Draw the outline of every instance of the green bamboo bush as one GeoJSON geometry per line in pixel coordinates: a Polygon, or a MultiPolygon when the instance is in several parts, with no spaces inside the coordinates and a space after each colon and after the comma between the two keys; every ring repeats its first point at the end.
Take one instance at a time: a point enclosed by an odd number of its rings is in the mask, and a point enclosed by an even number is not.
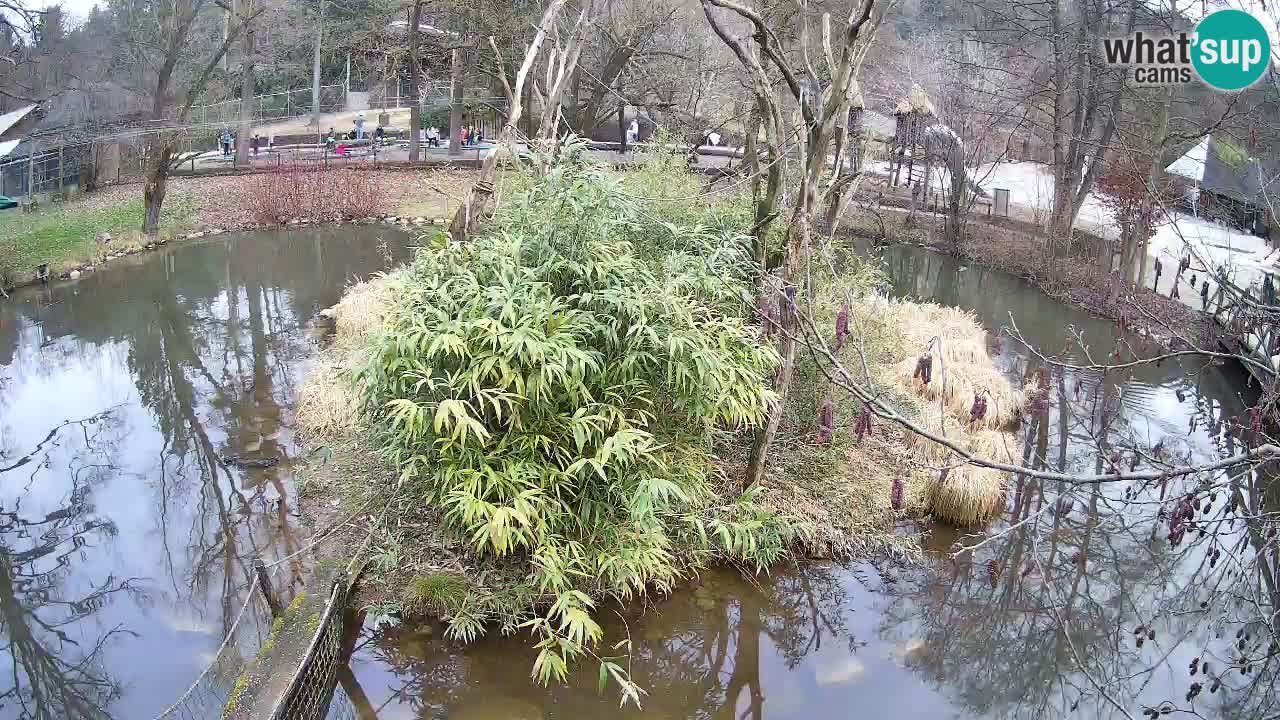
{"type": "MultiPolygon", "coordinates": [[[[511,603],[480,596],[465,598],[452,618],[452,633],[471,638],[490,623],[531,630],[540,643],[535,675],[543,682],[564,678],[571,659],[592,649],[602,632],[591,613],[599,600],[669,590],[681,574],[716,556],[762,567],[781,556],[799,528],[756,504],[754,493],[724,497],[712,482],[711,447],[722,433],[748,429],[764,421],[777,356],[745,318],[748,290],[740,237],[725,240],[714,228],[655,222],[663,210],[636,199],[613,174],[564,160],[508,198],[484,234],[467,243],[419,251],[367,363],[356,375],[363,398],[403,486],[441,508],[449,526],[466,537],[476,552],[515,559],[527,567],[526,582],[510,589],[511,603]],[[673,248],[665,257],[641,258],[628,238],[641,226],[671,234],[660,243],[673,248]],[[525,615],[518,601],[541,606],[525,615]],[[684,256],[711,253],[694,263],[684,256]]],[[[606,661],[602,669],[635,691],[606,661]]]]}

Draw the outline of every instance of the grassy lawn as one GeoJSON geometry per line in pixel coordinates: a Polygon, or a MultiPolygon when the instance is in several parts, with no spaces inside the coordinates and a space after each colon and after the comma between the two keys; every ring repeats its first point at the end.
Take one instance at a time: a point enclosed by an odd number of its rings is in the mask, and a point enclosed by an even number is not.
{"type": "MultiPolygon", "coordinates": [[[[24,213],[16,209],[0,211],[0,286],[10,286],[30,280],[36,266],[47,262],[54,273],[88,262],[96,261],[108,253],[139,246],[145,242],[140,232],[143,204],[140,187],[116,188],[63,204],[44,205],[36,213],[24,213]],[[109,245],[101,245],[95,240],[102,232],[111,233],[113,240],[109,245]]],[[[185,231],[191,224],[195,210],[194,199],[181,193],[171,193],[164,204],[162,222],[162,236],[170,236],[185,231]]]]}

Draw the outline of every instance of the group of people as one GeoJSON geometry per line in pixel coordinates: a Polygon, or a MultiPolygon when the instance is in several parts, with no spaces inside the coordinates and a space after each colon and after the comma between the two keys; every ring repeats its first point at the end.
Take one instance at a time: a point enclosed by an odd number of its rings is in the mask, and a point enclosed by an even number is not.
{"type": "MultiPolygon", "coordinates": [[[[459,138],[463,146],[475,146],[484,141],[484,133],[483,128],[472,126],[464,126],[459,131],[459,138]]],[[[429,147],[441,147],[442,133],[436,126],[430,126],[420,131],[419,138],[429,147]]]]}
{"type": "MultiPolygon", "coordinates": [[[[365,140],[364,117],[361,113],[354,121],[352,130],[346,133],[337,133],[334,128],[330,127],[325,138],[326,149],[333,152],[338,156],[347,157],[350,153],[352,141],[359,142],[365,140]]],[[[375,129],[373,135],[374,144],[378,146],[384,145],[386,140],[386,130],[379,124],[375,129]]]]}
{"type": "MultiPolygon", "coordinates": [[[[352,141],[359,142],[365,140],[365,116],[361,114],[354,119],[352,131],[337,134],[334,127],[330,127],[324,141],[327,150],[344,157],[349,155],[352,141]]],[[[459,129],[459,138],[463,146],[473,147],[484,141],[484,129],[473,125],[467,125],[459,129]]],[[[229,157],[233,154],[234,136],[229,128],[224,128],[219,138],[220,147],[224,157],[229,157]]],[[[424,129],[422,137],[428,147],[441,147],[442,135],[439,129],[433,126],[424,129]]],[[[385,143],[386,130],[379,124],[373,134],[374,143],[380,146],[385,143]]],[[[259,153],[260,137],[255,133],[252,139],[252,149],[254,156],[259,153]]]]}
{"type": "Polygon", "coordinates": [[[460,138],[462,146],[475,146],[478,142],[483,142],[484,138],[483,128],[478,128],[474,126],[463,126],[460,130],[460,138]]]}
{"type": "MultiPolygon", "coordinates": [[[[219,143],[223,157],[229,157],[233,154],[235,142],[234,136],[229,128],[224,128],[219,138],[219,143]]],[[[259,155],[259,150],[262,144],[259,133],[255,133],[251,139],[251,150],[254,156],[259,155]]]]}

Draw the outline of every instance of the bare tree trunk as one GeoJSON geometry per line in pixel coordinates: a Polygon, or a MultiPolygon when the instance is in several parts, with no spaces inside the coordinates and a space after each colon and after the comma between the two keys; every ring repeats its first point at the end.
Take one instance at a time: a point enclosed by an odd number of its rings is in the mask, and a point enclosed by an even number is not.
{"type": "Polygon", "coordinates": [[[557,37],[557,47],[550,52],[546,73],[546,98],[539,135],[543,140],[552,140],[558,137],[563,110],[563,99],[569,80],[576,72],[576,68],[580,57],[585,28],[590,21],[594,3],[589,0],[583,6],[563,48],[558,47],[559,41],[557,37]]]}
{"type": "Polygon", "coordinates": [[[421,124],[421,73],[419,53],[419,29],[421,13],[421,0],[416,0],[413,4],[410,18],[409,37],[409,49],[411,93],[409,152],[409,163],[415,163],[419,161],[419,136],[421,124]]]}
{"type": "Polygon", "coordinates": [[[247,165],[249,161],[250,142],[254,113],[256,108],[255,47],[255,33],[251,25],[246,28],[243,39],[243,55],[241,69],[240,112],[238,135],[235,152],[237,165],[247,165]]]}
{"type": "Polygon", "coordinates": [[[1138,260],[1141,264],[1137,277],[1137,287],[1145,287],[1147,248],[1151,235],[1151,227],[1156,210],[1156,197],[1162,174],[1161,149],[1168,138],[1168,124],[1172,101],[1172,85],[1165,89],[1163,100],[1159,104],[1155,119],[1156,124],[1147,172],[1147,191],[1143,197],[1141,208],[1135,230],[1138,248],[1138,260]]]}
{"type": "Polygon", "coordinates": [[[760,173],[760,161],[758,145],[758,135],[761,124],[761,114],[757,103],[750,112],[746,133],[744,151],[744,165],[751,178],[752,197],[755,208],[755,216],[752,229],[753,243],[753,256],[761,273],[759,288],[763,289],[764,275],[767,271],[767,249],[763,240],[764,236],[760,224],[762,217],[760,213],[762,198],[762,179],[760,173]]]}
{"type": "Polygon", "coordinates": [[[320,4],[320,14],[317,21],[313,61],[312,96],[312,123],[315,127],[318,135],[322,132],[320,116],[321,112],[320,101],[321,66],[321,56],[323,37],[323,24],[324,4],[323,0],[320,4]]]}
{"type": "Polygon", "coordinates": [[[145,235],[154,236],[159,232],[161,212],[167,189],[167,180],[172,151],[167,137],[161,136],[148,142],[150,159],[148,165],[144,187],[144,217],[142,231],[145,235]]]}
{"type": "Polygon", "coordinates": [[[459,47],[454,47],[451,53],[451,95],[449,151],[449,155],[460,155],[462,151],[460,133],[463,121],[464,63],[463,49],[459,47]]]}
{"type": "MultiPolygon", "coordinates": [[[[797,350],[796,336],[799,332],[795,305],[799,297],[794,281],[802,276],[803,265],[810,246],[811,222],[808,207],[810,202],[802,198],[792,218],[789,229],[782,275],[782,286],[777,300],[779,309],[778,320],[781,335],[779,351],[781,363],[774,379],[773,388],[777,396],[764,426],[757,431],[753,443],[746,475],[742,486],[744,490],[762,482],[768,465],[768,454],[777,435],[784,412],[784,407],[794,375],[797,350]]],[[[805,188],[801,193],[809,193],[805,188]]]]}
{"type": "MultiPolygon", "coordinates": [[[[466,198],[455,213],[450,225],[449,234],[455,241],[465,241],[470,234],[473,227],[486,218],[491,211],[497,169],[502,150],[506,149],[511,156],[515,156],[515,131],[522,116],[525,81],[550,28],[566,0],[552,0],[545,10],[536,32],[527,49],[522,63],[516,74],[514,87],[509,84],[502,66],[501,56],[493,36],[489,37],[489,44],[498,60],[498,71],[509,106],[509,113],[493,149],[484,161],[479,178],[468,191],[466,198]]],[[[454,65],[455,97],[460,99],[461,81],[457,73],[460,63],[460,51],[455,48],[454,65]]],[[[461,108],[454,108],[459,116],[461,108]]]]}
{"type": "Polygon", "coordinates": [[[963,158],[958,147],[951,148],[948,166],[950,182],[947,214],[945,231],[948,247],[953,254],[959,255],[963,249],[963,242],[964,208],[967,203],[962,202],[966,191],[963,158]]]}

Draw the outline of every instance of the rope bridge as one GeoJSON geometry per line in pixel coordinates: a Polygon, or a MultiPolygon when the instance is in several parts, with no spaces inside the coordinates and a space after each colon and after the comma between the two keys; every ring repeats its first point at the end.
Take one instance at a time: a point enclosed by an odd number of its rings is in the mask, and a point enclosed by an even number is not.
{"type": "Polygon", "coordinates": [[[316,632],[300,665],[270,716],[272,720],[322,720],[327,716],[336,683],[338,669],[344,662],[342,644],[345,609],[351,589],[345,570],[334,579],[328,601],[316,632]]]}
{"type": "Polygon", "coordinates": [[[331,716],[339,718],[370,718],[373,714],[342,692],[335,697],[335,687],[346,668],[350,648],[344,646],[346,609],[359,568],[353,562],[343,569],[331,560],[317,563],[306,590],[301,590],[288,607],[283,607],[272,590],[270,578],[285,563],[317,545],[366,510],[367,506],[334,526],[297,552],[268,564],[253,562],[257,583],[250,583],[244,600],[212,660],[189,688],[154,720],[322,720],[331,716]]]}

